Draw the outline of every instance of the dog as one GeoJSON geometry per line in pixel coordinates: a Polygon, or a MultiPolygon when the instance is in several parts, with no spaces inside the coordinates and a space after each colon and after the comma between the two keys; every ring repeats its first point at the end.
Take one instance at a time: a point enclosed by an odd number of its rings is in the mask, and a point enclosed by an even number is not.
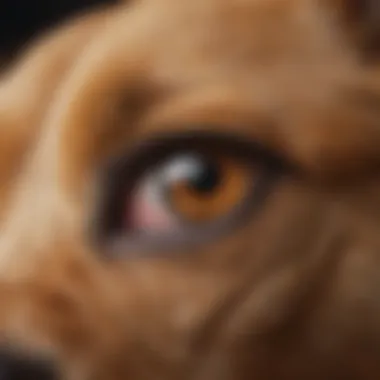
{"type": "Polygon", "coordinates": [[[0,221],[0,374],[6,380],[24,379],[111,380],[174,379],[205,380],[380,379],[380,216],[379,148],[380,144],[379,5],[371,0],[137,0],[95,10],[55,27],[32,44],[12,66],[2,73],[0,87],[0,221]]]}

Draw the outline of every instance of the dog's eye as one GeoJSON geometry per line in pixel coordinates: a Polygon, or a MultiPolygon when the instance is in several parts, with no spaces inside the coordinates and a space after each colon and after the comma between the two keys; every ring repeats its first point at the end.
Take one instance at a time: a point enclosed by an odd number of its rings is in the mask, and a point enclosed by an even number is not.
{"type": "Polygon", "coordinates": [[[130,155],[114,161],[107,167],[99,202],[100,206],[95,217],[97,221],[97,235],[102,241],[123,251],[132,245],[156,250],[169,245],[178,244],[187,246],[204,241],[218,234],[225,233],[242,222],[247,215],[251,215],[253,207],[261,204],[264,196],[268,194],[271,186],[279,171],[278,160],[249,143],[224,136],[203,135],[194,135],[160,138],[140,144],[130,155]]]}
{"type": "Polygon", "coordinates": [[[163,162],[147,171],[137,183],[127,203],[126,228],[151,234],[166,234],[180,231],[185,228],[193,229],[205,227],[226,217],[234,211],[249,195],[255,174],[254,170],[238,160],[228,156],[210,155],[197,152],[180,152],[168,158],[163,162]]]}

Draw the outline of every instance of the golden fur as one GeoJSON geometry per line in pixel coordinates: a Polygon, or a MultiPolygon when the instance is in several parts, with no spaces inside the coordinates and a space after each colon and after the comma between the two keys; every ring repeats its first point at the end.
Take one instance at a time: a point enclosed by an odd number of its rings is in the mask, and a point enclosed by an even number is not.
{"type": "Polygon", "coordinates": [[[3,74],[0,86],[0,194],[1,198],[0,271],[0,334],[3,344],[22,352],[52,358],[65,380],[173,379],[210,380],[271,379],[380,379],[380,185],[378,176],[380,136],[380,79],[373,43],[369,54],[367,41],[379,36],[366,11],[355,20],[346,11],[351,0],[142,0],[86,15],[52,31],[30,48],[17,63],[3,74]],[[193,250],[180,249],[164,257],[138,260],[107,257],[107,253],[92,244],[86,230],[93,206],[97,172],[109,157],[128,150],[151,136],[201,130],[230,133],[266,147],[292,164],[294,171],[280,180],[261,208],[241,227],[193,250]]]}

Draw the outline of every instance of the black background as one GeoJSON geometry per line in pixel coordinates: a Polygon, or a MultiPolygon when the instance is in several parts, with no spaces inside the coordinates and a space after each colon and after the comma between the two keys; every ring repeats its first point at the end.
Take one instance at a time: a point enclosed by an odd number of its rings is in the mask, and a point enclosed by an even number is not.
{"type": "Polygon", "coordinates": [[[118,0],[0,0],[0,55],[3,56],[14,54],[34,37],[49,27],[77,13],[98,5],[110,3],[114,3],[118,0]]]}

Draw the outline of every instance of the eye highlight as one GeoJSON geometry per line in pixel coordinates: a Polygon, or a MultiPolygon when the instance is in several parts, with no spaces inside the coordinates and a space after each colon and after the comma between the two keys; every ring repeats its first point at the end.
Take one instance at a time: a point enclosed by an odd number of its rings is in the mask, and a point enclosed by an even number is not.
{"type": "Polygon", "coordinates": [[[128,251],[136,247],[156,251],[178,245],[182,247],[203,243],[221,234],[225,234],[245,221],[263,201],[270,192],[273,183],[282,171],[282,166],[279,160],[258,146],[233,136],[198,133],[155,137],[138,145],[129,154],[111,161],[106,167],[100,181],[100,191],[95,216],[97,241],[106,246],[112,246],[128,255],[128,251]]]}
{"type": "Polygon", "coordinates": [[[222,156],[217,154],[210,154],[192,151],[175,154],[149,170],[135,188],[130,199],[129,228],[143,230],[148,233],[162,232],[172,232],[181,228],[200,228],[229,215],[247,196],[251,187],[253,170],[235,158],[222,156]]]}

